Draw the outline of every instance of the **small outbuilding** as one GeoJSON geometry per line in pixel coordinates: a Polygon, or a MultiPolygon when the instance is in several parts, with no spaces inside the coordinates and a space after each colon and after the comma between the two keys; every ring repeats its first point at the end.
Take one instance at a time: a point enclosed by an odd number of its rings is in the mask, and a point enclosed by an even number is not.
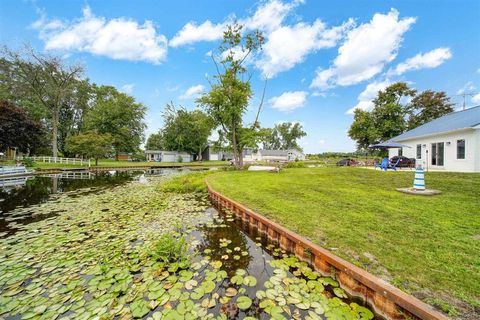
{"type": "Polygon", "coordinates": [[[408,146],[408,148],[403,148],[389,149],[389,157],[399,156],[403,156],[416,159],[417,166],[419,163],[425,168],[457,172],[480,172],[480,105],[464,110],[450,113],[420,126],[391,139],[389,142],[393,142],[408,146]]]}

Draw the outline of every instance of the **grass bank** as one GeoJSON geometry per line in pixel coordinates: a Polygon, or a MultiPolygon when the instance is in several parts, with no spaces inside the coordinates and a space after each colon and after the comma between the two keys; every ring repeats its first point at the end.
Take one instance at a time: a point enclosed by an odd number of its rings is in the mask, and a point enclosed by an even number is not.
{"type": "Polygon", "coordinates": [[[410,196],[396,192],[394,188],[412,185],[413,172],[384,172],[355,168],[337,168],[320,168],[288,169],[279,174],[263,172],[223,172],[208,178],[212,186],[218,191],[317,243],[378,276],[430,303],[438,306],[452,316],[459,314],[463,317],[474,316],[480,306],[480,204],[480,174],[447,173],[433,172],[426,175],[427,186],[443,191],[441,195],[433,197],[410,196]]]}

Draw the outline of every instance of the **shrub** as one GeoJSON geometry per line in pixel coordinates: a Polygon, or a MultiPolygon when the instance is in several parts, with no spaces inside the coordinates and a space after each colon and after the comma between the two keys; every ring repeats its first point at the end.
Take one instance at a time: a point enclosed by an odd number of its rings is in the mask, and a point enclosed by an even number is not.
{"type": "Polygon", "coordinates": [[[25,166],[28,167],[33,167],[35,163],[32,158],[24,158],[26,159],[22,159],[24,160],[22,161],[25,166]]]}
{"type": "Polygon", "coordinates": [[[161,261],[167,264],[173,263],[180,262],[187,260],[188,246],[186,241],[184,237],[179,237],[177,238],[169,234],[162,234],[158,240],[155,244],[150,254],[156,261],[161,261]]]}
{"type": "Polygon", "coordinates": [[[306,168],[306,165],[304,161],[295,161],[293,162],[289,162],[283,167],[286,168],[306,168]]]}
{"type": "Polygon", "coordinates": [[[180,156],[177,157],[177,162],[182,163],[183,162],[183,158],[180,156]]]}

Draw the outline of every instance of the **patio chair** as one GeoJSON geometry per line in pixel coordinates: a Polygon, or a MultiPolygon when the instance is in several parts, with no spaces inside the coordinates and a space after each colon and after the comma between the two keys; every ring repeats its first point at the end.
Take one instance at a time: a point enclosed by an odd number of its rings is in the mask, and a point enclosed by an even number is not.
{"type": "MultiPolygon", "coordinates": [[[[388,165],[386,169],[384,170],[391,169],[395,171],[397,171],[397,167],[400,162],[401,158],[400,160],[400,156],[395,163],[388,163],[388,165]]],[[[387,160],[388,162],[388,157],[387,160]]]]}
{"type": "Polygon", "coordinates": [[[381,170],[387,170],[389,165],[389,161],[388,157],[384,157],[381,163],[380,163],[376,161],[374,164],[374,169],[379,168],[381,170]]]}

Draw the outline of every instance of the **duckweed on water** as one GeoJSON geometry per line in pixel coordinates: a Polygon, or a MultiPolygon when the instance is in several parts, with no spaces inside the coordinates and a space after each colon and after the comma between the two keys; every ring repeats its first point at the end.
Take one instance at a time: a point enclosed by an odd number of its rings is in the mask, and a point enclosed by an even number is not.
{"type": "Polygon", "coordinates": [[[57,216],[22,226],[16,234],[0,240],[0,318],[43,319],[130,319],[134,318],[155,319],[258,319],[322,319],[370,319],[374,316],[368,309],[341,299],[346,295],[332,278],[323,278],[306,264],[271,244],[263,246],[260,239],[253,241],[235,227],[232,215],[222,216],[212,210],[205,196],[158,192],[158,180],[148,184],[133,183],[108,190],[100,194],[89,194],[74,198],[60,196],[56,201],[29,208],[39,214],[47,215],[53,211],[61,213],[57,216]],[[260,262],[264,264],[261,268],[250,266],[260,262]]]}

